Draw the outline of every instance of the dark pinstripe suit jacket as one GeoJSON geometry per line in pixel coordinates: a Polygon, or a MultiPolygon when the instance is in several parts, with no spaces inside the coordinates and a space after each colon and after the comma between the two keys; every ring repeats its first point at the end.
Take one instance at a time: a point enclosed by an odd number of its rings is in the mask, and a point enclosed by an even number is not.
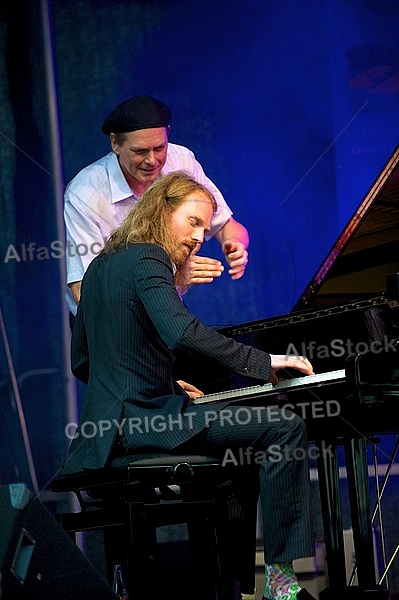
{"type": "Polygon", "coordinates": [[[270,359],[268,354],[227,338],[204,325],[188,312],[175,290],[172,264],[163,249],[153,244],[132,244],[126,248],[96,257],[90,265],[83,279],[81,299],[73,331],[71,355],[72,369],[76,377],[88,384],[77,437],[73,440],[65,467],[65,472],[73,472],[85,468],[99,468],[105,465],[114,445],[119,428],[123,427],[130,446],[138,450],[171,450],[203,429],[209,405],[190,406],[188,396],[172,378],[173,351],[178,348],[209,358],[243,375],[262,381],[268,381],[270,373],[270,359]]]}

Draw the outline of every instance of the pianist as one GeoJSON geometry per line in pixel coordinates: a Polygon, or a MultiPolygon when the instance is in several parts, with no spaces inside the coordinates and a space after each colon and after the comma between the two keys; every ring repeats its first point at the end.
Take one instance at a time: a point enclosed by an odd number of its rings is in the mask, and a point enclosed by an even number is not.
{"type": "Polygon", "coordinates": [[[205,420],[210,406],[193,404],[191,400],[203,393],[188,383],[172,379],[173,351],[178,348],[205,357],[261,383],[275,380],[276,370],[288,367],[295,368],[306,375],[312,374],[312,365],[303,357],[272,355],[229,339],[204,325],[188,312],[176,291],[176,285],[183,286],[190,278],[188,258],[200,248],[217,207],[213,194],[186,174],[175,172],[160,179],[150,187],[109,240],[101,254],[92,261],[83,279],[82,294],[72,338],[72,369],[74,374],[88,386],[79,426],[64,465],[65,474],[86,468],[95,469],[103,467],[115,452],[144,451],[168,451],[200,453],[223,457],[227,447],[234,452],[251,449],[250,453],[263,452],[266,459],[254,467],[254,494],[246,488],[243,497],[256,503],[259,486],[265,537],[266,584],[264,598],[271,600],[304,600],[313,598],[305,589],[301,589],[292,568],[292,560],[314,554],[314,546],[311,522],[307,460],[288,460],[283,452],[280,461],[268,460],[271,447],[289,449],[289,457],[306,449],[306,430],[303,420],[292,413],[269,420],[265,411],[258,411],[256,419],[242,421],[238,416],[239,404],[226,401],[211,405],[215,417],[205,420]],[[158,419],[170,425],[159,430],[149,427],[131,427],[132,419],[143,423],[158,419]],[[98,424],[97,435],[82,435],[88,422],[98,424]],[[229,423],[216,417],[227,406],[233,416],[229,423]]]}

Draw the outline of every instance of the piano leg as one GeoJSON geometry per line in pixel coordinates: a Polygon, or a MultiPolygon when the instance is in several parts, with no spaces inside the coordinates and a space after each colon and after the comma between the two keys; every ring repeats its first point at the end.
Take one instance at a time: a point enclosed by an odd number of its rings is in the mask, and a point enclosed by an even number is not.
{"type": "MultiPolygon", "coordinates": [[[[343,589],[346,585],[346,573],[343,532],[341,502],[337,448],[336,440],[325,440],[326,447],[330,447],[333,449],[332,456],[327,452],[321,452],[317,464],[318,470],[320,499],[323,523],[327,565],[330,588],[335,589],[343,589]]],[[[320,440],[320,447],[323,447],[320,440]]]]}
{"type": "Polygon", "coordinates": [[[345,562],[339,482],[339,474],[336,447],[333,459],[329,456],[321,457],[318,465],[322,513],[325,533],[326,553],[329,581],[329,587],[321,591],[319,600],[389,600],[389,591],[376,584],[372,535],[369,503],[368,470],[366,455],[366,444],[364,439],[357,438],[345,440],[345,453],[351,514],[357,569],[358,585],[350,586],[346,584],[345,562]]]}
{"type": "Polygon", "coordinates": [[[374,551],[371,521],[369,490],[368,469],[365,438],[357,437],[345,440],[345,452],[349,495],[357,571],[358,587],[366,593],[372,590],[381,594],[377,598],[389,598],[388,590],[377,585],[376,579],[374,551]]]}

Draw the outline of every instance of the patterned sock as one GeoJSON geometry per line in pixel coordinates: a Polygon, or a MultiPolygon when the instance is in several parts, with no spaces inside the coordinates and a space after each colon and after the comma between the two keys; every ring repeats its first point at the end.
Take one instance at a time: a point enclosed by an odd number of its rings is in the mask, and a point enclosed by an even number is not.
{"type": "Polygon", "coordinates": [[[264,598],[268,600],[296,600],[298,593],[301,589],[299,585],[291,563],[276,563],[270,565],[266,564],[265,567],[266,580],[264,598]]]}

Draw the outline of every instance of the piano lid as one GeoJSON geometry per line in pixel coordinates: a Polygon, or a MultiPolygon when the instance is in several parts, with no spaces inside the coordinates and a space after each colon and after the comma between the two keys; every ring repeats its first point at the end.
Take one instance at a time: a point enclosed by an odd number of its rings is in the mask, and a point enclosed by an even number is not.
{"type": "Polygon", "coordinates": [[[374,296],[386,292],[386,281],[387,275],[399,272],[399,146],[397,146],[361,203],[323,262],[315,275],[294,306],[293,311],[334,305],[374,296]]]}

